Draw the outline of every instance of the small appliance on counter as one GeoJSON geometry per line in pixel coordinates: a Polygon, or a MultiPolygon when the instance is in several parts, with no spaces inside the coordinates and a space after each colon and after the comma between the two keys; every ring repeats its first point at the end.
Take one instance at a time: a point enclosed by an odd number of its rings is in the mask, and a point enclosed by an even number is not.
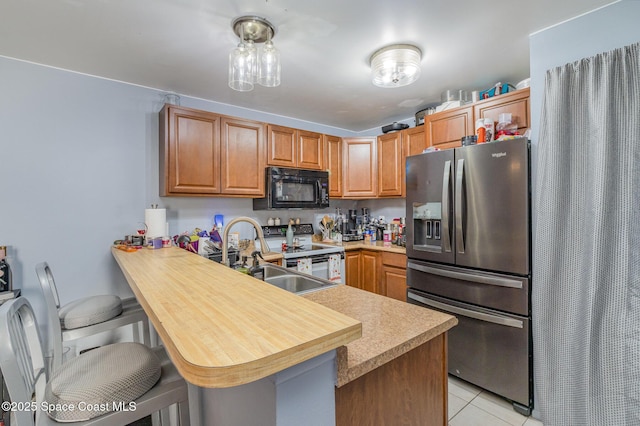
{"type": "Polygon", "coordinates": [[[349,209],[345,219],[342,223],[342,227],[341,232],[343,242],[355,241],[359,241],[364,240],[364,236],[357,233],[358,223],[359,225],[357,210],[355,209],[349,209]]]}
{"type": "Polygon", "coordinates": [[[360,234],[361,235],[355,234],[342,234],[342,241],[346,243],[350,241],[360,241],[364,240],[364,235],[360,234]]]}

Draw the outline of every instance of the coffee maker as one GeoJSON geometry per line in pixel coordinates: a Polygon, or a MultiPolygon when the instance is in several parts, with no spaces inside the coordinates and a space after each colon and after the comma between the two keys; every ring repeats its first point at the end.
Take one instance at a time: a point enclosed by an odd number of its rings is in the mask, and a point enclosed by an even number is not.
{"type": "Polygon", "coordinates": [[[363,226],[363,227],[369,224],[370,220],[370,217],[369,208],[363,207],[362,210],[361,223],[363,226]]]}
{"type": "Polygon", "coordinates": [[[363,235],[358,235],[357,232],[358,219],[359,219],[356,209],[349,209],[348,214],[346,219],[343,223],[342,240],[345,241],[355,241],[364,239],[363,235]]]}

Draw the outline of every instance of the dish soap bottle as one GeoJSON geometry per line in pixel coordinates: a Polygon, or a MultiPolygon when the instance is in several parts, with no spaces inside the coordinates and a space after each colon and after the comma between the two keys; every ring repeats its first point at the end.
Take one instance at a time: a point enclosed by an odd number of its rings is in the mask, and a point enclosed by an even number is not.
{"type": "Polygon", "coordinates": [[[294,234],[291,224],[292,226],[291,219],[288,224],[288,227],[286,233],[286,242],[288,247],[293,247],[293,238],[294,234]]]}

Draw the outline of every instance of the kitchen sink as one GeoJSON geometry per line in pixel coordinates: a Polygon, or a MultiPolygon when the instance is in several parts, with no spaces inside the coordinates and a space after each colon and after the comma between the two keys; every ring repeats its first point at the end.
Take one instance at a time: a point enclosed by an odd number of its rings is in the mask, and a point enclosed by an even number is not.
{"type": "Polygon", "coordinates": [[[264,275],[263,280],[268,283],[275,286],[290,292],[299,294],[334,287],[340,284],[289,269],[270,264],[263,264],[264,275]]]}

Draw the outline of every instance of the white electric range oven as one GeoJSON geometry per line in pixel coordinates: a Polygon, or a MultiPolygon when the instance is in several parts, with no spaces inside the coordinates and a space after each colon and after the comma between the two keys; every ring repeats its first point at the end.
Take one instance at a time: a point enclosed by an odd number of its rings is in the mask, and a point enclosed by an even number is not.
{"type": "MultiPolygon", "coordinates": [[[[289,268],[337,283],[343,283],[345,278],[344,247],[335,245],[313,242],[312,237],[314,232],[312,224],[292,225],[294,233],[294,247],[288,247],[283,252],[281,243],[286,242],[287,225],[273,226],[262,226],[264,236],[272,252],[283,253],[283,267],[289,268]]],[[[260,242],[256,239],[256,249],[260,249],[260,242]]]]}

